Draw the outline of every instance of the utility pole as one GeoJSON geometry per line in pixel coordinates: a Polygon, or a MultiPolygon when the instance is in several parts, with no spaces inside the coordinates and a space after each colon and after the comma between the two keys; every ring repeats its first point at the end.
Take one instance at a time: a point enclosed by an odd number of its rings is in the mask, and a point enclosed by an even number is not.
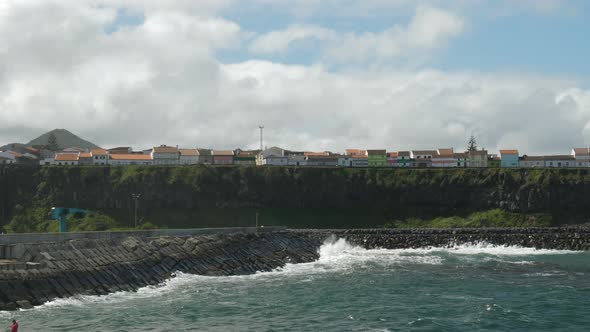
{"type": "Polygon", "coordinates": [[[260,133],[260,148],[261,152],[264,150],[263,145],[263,131],[264,127],[263,125],[259,125],[260,133]]]}
{"type": "Polygon", "coordinates": [[[134,201],[134,228],[137,228],[137,219],[138,205],[138,201],[142,194],[136,193],[131,194],[131,195],[134,201]]]}

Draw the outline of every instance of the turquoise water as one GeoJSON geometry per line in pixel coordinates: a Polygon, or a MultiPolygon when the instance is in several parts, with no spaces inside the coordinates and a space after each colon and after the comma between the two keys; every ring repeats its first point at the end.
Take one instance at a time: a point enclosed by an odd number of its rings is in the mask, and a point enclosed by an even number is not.
{"type": "Polygon", "coordinates": [[[15,312],[0,312],[0,319],[7,323],[12,317],[20,321],[22,331],[408,331],[588,331],[590,322],[590,253],[489,246],[485,245],[463,246],[449,249],[395,250],[366,250],[353,247],[341,240],[322,246],[320,260],[314,263],[291,265],[274,272],[235,277],[205,277],[182,274],[158,287],[146,287],[135,293],[118,293],[100,297],[92,296],[58,300],[31,310],[15,312]]]}

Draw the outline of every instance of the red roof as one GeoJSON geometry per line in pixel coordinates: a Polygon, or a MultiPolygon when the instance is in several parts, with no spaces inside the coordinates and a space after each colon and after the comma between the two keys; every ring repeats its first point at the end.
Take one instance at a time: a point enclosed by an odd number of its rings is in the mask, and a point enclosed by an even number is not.
{"type": "Polygon", "coordinates": [[[78,158],[78,154],[66,153],[57,153],[55,157],[55,161],[78,161],[79,157],[78,158]]]}
{"type": "Polygon", "coordinates": [[[518,155],[518,150],[510,149],[508,150],[500,150],[500,154],[510,155],[514,154],[518,155]]]}
{"type": "Polygon", "coordinates": [[[92,149],[91,152],[92,155],[107,155],[107,151],[104,149],[92,149]]]}
{"type": "Polygon", "coordinates": [[[136,160],[151,161],[152,159],[151,155],[137,154],[112,154],[108,157],[112,160],[136,160]]]}
{"type": "Polygon", "coordinates": [[[304,156],[309,157],[314,157],[329,156],[329,153],[327,152],[304,152],[304,156]]]}
{"type": "Polygon", "coordinates": [[[234,154],[234,152],[230,150],[213,150],[212,153],[213,156],[233,156],[234,154]]]}

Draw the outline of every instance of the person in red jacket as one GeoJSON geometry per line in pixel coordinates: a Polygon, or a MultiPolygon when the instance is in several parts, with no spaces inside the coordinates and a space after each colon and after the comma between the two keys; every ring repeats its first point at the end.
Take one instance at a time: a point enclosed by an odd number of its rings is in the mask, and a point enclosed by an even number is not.
{"type": "Polygon", "coordinates": [[[14,320],[13,319],[12,324],[10,327],[10,332],[18,332],[18,324],[16,320],[14,320]]]}

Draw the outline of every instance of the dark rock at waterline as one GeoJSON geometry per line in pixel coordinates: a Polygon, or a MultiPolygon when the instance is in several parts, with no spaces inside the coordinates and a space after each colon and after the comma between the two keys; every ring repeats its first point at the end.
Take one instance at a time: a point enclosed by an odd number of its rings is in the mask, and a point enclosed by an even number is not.
{"type": "Polygon", "coordinates": [[[374,248],[399,249],[409,248],[446,247],[457,245],[483,242],[495,245],[530,247],[540,249],[575,250],[590,250],[590,227],[576,227],[556,228],[471,228],[449,229],[361,229],[339,230],[295,230],[291,231],[313,238],[320,239],[324,238],[327,232],[338,238],[343,238],[352,244],[369,249],[374,248]]]}
{"type": "Polygon", "coordinates": [[[318,249],[322,240],[287,232],[274,233],[211,235],[207,236],[185,237],[130,238],[109,240],[79,240],[57,243],[19,244],[19,250],[7,250],[17,256],[0,262],[0,310],[28,309],[54,299],[79,295],[102,295],[119,291],[134,291],[141,287],[159,284],[173,276],[176,271],[212,276],[240,275],[272,270],[290,263],[310,262],[319,259],[318,249]]]}
{"type": "Polygon", "coordinates": [[[367,248],[386,248],[390,249],[432,247],[445,247],[469,243],[485,242],[490,244],[551,249],[590,250],[590,228],[499,228],[495,229],[397,229],[301,230],[261,233],[240,233],[185,237],[128,238],[104,240],[76,240],[52,243],[19,244],[17,248],[4,248],[2,252],[12,252],[11,257],[0,257],[0,282],[0,310],[27,309],[54,299],[79,295],[102,295],[119,291],[134,291],[141,287],[158,284],[180,272],[212,276],[221,276],[251,274],[261,271],[270,271],[286,264],[311,262],[319,258],[318,248],[327,240],[345,239],[352,244],[367,248]]]}

